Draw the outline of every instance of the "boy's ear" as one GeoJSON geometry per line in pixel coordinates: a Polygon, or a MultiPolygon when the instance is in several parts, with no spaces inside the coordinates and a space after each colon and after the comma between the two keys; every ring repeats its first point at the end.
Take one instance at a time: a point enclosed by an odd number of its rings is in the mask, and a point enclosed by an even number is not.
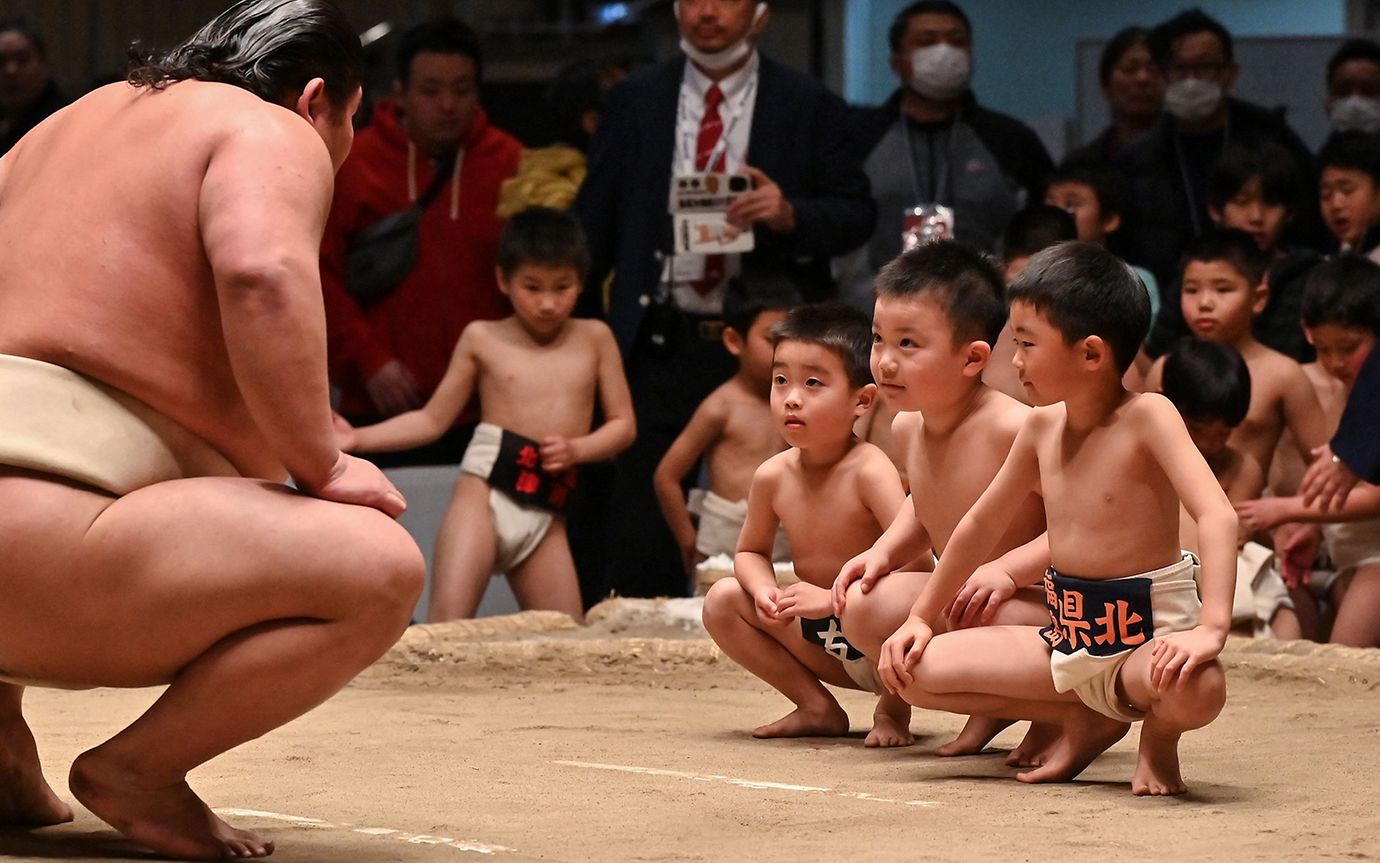
{"type": "Polygon", "coordinates": [[[1114,356],[1110,346],[1099,335],[1089,335],[1082,340],[1083,360],[1089,370],[1094,370],[1101,367],[1105,363],[1113,362],[1114,356]]]}
{"type": "Polygon", "coordinates": [[[868,383],[859,388],[857,392],[854,412],[856,416],[860,417],[865,414],[872,408],[876,401],[878,392],[877,386],[873,383],[868,383]]]}
{"type": "Polygon", "coordinates": [[[1255,287],[1254,298],[1251,308],[1251,312],[1253,316],[1257,316],[1263,313],[1269,302],[1270,294],[1267,271],[1260,284],[1255,287]]]}
{"type": "Polygon", "coordinates": [[[966,345],[965,362],[962,372],[965,377],[980,377],[991,357],[992,347],[986,342],[982,340],[975,340],[966,345]]]}
{"type": "Polygon", "coordinates": [[[1122,216],[1118,213],[1113,213],[1102,219],[1102,229],[1105,234],[1109,235],[1117,231],[1120,227],[1122,223],[1122,216]]]}
{"type": "Polygon", "coordinates": [[[1222,224],[1224,217],[1223,210],[1212,204],[1208,204],[1208,213],[1213,223],[1218,226],[1222,224]]]}
{"type": "Polygon", "coordinates": [[[725,326],[722,331],[721,338],[724,346],[731,356],[736,357],[740,356],[745,346],[743,336],[733,327],[729,326],[725,326]]]}
{"type": "Polygon", "coordinates": [[[509,287],[506,276],[501,267],[495,265],[495,279],[501,293],[507,296],[510,294],[509,287]]]}

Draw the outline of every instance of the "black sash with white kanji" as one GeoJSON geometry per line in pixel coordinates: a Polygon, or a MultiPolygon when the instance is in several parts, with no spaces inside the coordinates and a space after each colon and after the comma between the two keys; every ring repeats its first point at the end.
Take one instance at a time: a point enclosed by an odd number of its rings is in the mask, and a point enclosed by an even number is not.
{"type": "Polygon", "coordinates": [[[1044,578],[1046,601],[1052,622],[1039,633],[1053,649],[1065,654],[1083,650],[1093,656],[1113,656],[1139,647],[1154,637],[1151,578],[1126,578],[1107,580],[1090,580],[1061,575],[1050,568],[1044,578]]]}
{"type": "Polygon", "coordinates": [[[556,473],[546,471],[541,466],[540,443],[507,430],[501,430],[499,452],[488,479],[490,486],[502,492],[518,503],[538,507],[558,514],[564,512],[576,482],[576,471],[572,468],[556,473]]]}
{"type": "Polygon", "coordinates": [[[821,619],[799,618],[803,636],[806,641],[818,645],[840,661],[852,661],[864,658],[864,654],[858,650],[843,636],[840,619],[834,615],[821,619]]]}

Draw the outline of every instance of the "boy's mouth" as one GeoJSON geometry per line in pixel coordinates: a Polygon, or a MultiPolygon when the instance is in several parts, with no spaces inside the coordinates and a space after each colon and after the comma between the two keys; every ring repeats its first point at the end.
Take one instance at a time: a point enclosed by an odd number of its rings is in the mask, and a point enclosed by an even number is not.
{"type": "Polygon", "coordinates": [[[804,421],[797,416],[793,415],[787,415],[783,422],[783,426],[788,429],[798,429],[803,428],[805,424],[804,421]]]}
{"type": "Polygon", "coordinates": [[[1218,323],[1215,319],[1209,318],[1195,318],[1191,324],[1192,328],[1196,331],[1203,332],[1210,332],[1218,327],[1218,323]]]}

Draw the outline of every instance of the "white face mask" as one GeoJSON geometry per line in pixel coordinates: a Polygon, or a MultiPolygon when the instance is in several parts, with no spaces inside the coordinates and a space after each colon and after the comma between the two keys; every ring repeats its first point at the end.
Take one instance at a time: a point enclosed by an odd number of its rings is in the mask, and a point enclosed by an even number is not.
{"type": "Polygon", "coordinates": [[[971,58],[969,52],[946,43],[915,49],[910,55],[911,69],[910,86],[923,97],[939,101],[953,100],[967,90],[971,74],[971,58]]]}
{"type": "MultiPolygon", "coordinates": [[[[680,48],[687,57],[699,66],[710,71],[719,71],[730,68],[744,60],[752,50],[752,32],[767,10],[766,2],[760,2],[756,5],[752,24],[744,37],[716,52],[706,52],[693,46],[683,35],[680,40],[680,48]]],[[[673,7],[677,21],[680,19],[679,1],[673,7]]]]}
{"type": "Polygon", "coordinates": [[[1358,132],[1373,133],[1380,132],[1380,100],[1360,95],[1351,95],[1335,101],[1329,113],[1329,119],[1335,131],[1342,132],[1358,132]]]}
{"type": "Polygon", "coordinates": [[[1209,117],[1220,106],[1224,94],[1221,85],[1210,81],[1194,78],[1187,78],[1172,83],[1166,88],[1164,104],[1165,110],[1179,120],[1190,122],[1200,121],[1209,117]]]}

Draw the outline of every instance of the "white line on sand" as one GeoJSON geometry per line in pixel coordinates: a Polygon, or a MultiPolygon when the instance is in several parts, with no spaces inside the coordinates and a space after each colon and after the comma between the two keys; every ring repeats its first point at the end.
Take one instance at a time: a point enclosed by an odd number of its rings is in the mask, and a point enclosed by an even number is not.
{"type": "Polygon", "coordinates": [[[347,829],[363,835],[385,837],[411,844],[438,845],[461,851],[489,855],[515,850],[504,846],[426,834],[412,834],[390,828],[370,827],[353,827],[347,824],[336,824],[319,819],[257,810],[233,808],[218,808],[213,811],[222,816],[274,820],[307,827],[327,829],[347,829]]]}
{"type": "Polygon", "coordinates": [[[701,774],[669,769],[576,761],[556,760],[552,764],[589,769],[631,773],[644,775],[673,777],[697,781],[718,782],[744,788],[809,793],[820,793],[874,802],[926,807],[938,806],[938,802],[922,800],[900,800],[876,796],[866,792],[846,791],[825,787],[798,785],[767,781],[751,780],[716,774],[701,774]]]}

